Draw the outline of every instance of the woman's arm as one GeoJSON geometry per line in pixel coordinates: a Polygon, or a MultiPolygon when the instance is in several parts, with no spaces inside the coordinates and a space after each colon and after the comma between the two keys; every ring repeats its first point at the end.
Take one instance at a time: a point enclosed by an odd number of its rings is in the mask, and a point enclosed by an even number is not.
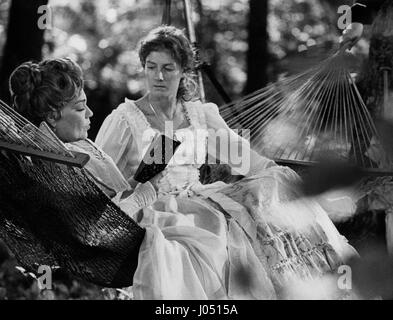
{"type": "Polygon", "coordinates": [[[119,206],[125,213],[139,223],[141,216],[140,218],[141,209],[147,207],[155,202],[157,198],[156,190],[152,183],[147,182],[137,186],[130,195],[123,193],[121,196],[121,198],[118,196],[112,200],[115,204],[119,206]]]}
{"type": "Polygon", "coordinates": [[[138,162],[137,158],[137,152],[135,152],[133,137],[133,131],[124,113],[118,110],[114,110],[104,121],[96,137],[95,143],[103,149],[113,160],[118,168],[132,188],[136,187],[137,182],[133,179],[134,169],[138,162]]]}

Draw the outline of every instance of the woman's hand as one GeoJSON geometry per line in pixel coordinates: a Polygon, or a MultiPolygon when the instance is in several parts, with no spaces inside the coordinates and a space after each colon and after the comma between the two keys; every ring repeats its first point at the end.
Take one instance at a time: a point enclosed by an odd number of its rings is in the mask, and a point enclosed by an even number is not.
{"type": "MultiPolygon", "coordinates": [[[[130,178],[129,181],[128,181],[131,187],[131,189],[124,192],[121,198],[123,199],[128,197],[129,196],[134,192],[135,188],[135,187],[140,183],[132,178],[130,178]]],[[[148,182],[152,183],[151,184],[154,188],[157,193],[158,189],[159,182],[163,176],[163,172],[159,173],[148,181],[148,182]]]]}
{"type": "Polygon", "coordinates": [[[161,172],[159,173],[151,179],[149,181],[153,186],[157,193],[159,187],[159,183],[163,176],[163,172],[161,172]]]}

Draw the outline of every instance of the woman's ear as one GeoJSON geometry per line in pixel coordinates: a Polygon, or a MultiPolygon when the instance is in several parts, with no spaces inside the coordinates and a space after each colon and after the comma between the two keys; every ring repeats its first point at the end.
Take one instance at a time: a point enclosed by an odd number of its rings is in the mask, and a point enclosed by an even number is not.
{"type": "Polygon", "coordinates": [[[46,116],[46,122],[55,130],[57,122],[59,118],[58,116],[58,112],[56,111],[50,111],[46,116]]]}

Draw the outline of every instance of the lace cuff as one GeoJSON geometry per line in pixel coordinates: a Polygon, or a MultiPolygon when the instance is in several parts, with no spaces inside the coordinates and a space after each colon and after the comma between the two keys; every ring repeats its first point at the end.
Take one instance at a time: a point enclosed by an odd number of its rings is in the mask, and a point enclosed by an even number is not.
{"type": "Polygon", "coordinates": [[[135,189],[133,194],[126,198],[121,200],[118,205],[124,212],[132,218],[135,219],[135,215],[137,214],[139,210],[150,205],[154,203],[157,198],[156,192],[153,186],[150,182],[146,182],[146,183],[138,185],[135,189]]]}

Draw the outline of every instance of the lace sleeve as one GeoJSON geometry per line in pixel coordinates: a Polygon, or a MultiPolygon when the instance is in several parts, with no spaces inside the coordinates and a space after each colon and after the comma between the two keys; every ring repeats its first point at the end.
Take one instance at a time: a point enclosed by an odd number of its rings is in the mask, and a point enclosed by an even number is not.
{"type": "Polygon", "coordinates": [[[113,160],[131,187],[135,187],[135,182],[133,179],[134,170],[139,162],[137,158],[138,154],[135,150],[136,148],[134,139],[133,128],[129,122],[125,113],[122,109],[122,105],[110,114],[103,123],[96,137],[95,143],[103,149],[113,160]]]}
{"type": "Polygon", "coordinates": [[[147,182],[143,184],[138,184],[134,191],[131,195],[124,199],[118,199],[112,201],[119,206],[126,214],[138,222],[137,215],[140,210],[154,203],[157,198],[156,192],[153,186],[150,182],[147,182]]]}
{"type": "Polygon", "coordinates": [[[260,155],[252,149],[248,140],[242,137],[229,127],[219,113],[218,106],[212,103],[208,103],[203,105],[204,109],[207,127],[209,131],[208,142],[208,151],[209,161],[214,161],[214,159],[218,159],[224,163],[230,165],[235,174],[239,174],[249,176],[256,174],[260,171],[272,166],[276,165],[274,161],[260,155]]]}

